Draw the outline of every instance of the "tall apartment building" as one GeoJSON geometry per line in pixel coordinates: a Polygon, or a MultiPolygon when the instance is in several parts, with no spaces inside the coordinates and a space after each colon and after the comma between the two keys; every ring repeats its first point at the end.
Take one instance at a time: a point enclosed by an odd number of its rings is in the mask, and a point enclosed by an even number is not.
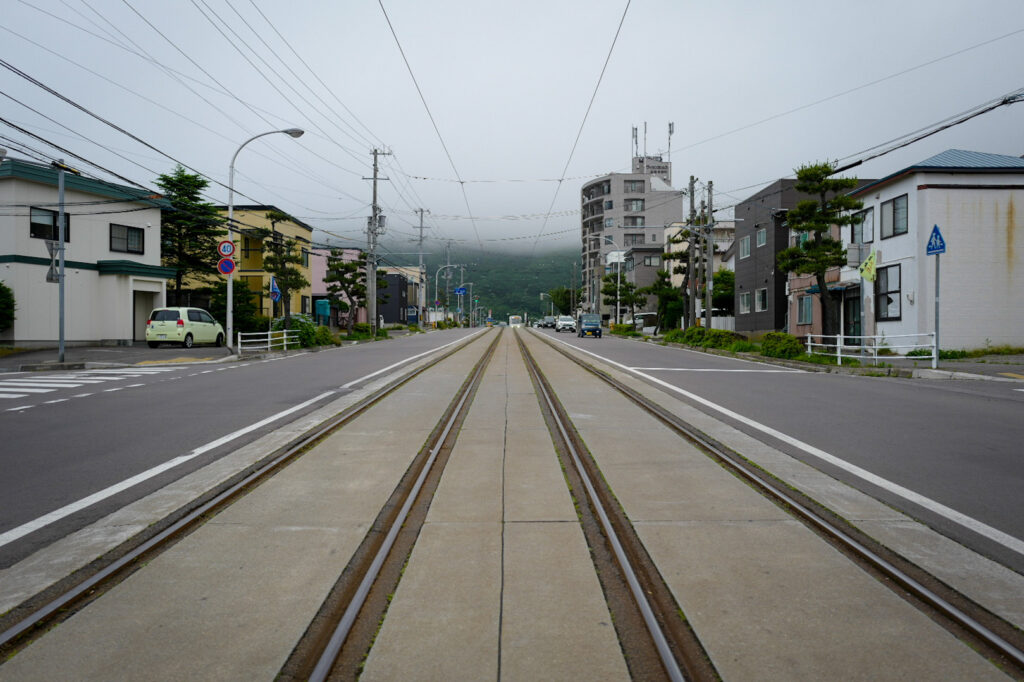
{"type": "Polygon", "coordinates": [[[682,192],[671,187],[671,162],[664,161],[661,156],[640,156],[632,158],[632,173],[612,173],[596,179],[583,186],[581,193],[581,223],[583,292],[581,304],[583,311],[600,313],[606,320],[614,316],[613,306],[604,306],[600,292],[602,279],[606,272],[613,272],[617,262],[624,257],[624,253],[634,247],[653,245],[664,246],[665,226],[682,220],[682,192]]]}

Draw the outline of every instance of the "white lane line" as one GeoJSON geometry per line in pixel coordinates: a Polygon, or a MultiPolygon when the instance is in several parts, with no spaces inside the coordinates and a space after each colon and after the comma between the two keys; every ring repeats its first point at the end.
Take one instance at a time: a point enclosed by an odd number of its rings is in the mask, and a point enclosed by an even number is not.
{"type": "Polygon", "coordinates": [[[604,357],[559,340],[564,345],[592,356],[612,365],[633,373],[699,403],[748,426],[780,440],[834,466],[938,515],[1024,556],[1024,541],[1019,539],[916,492],[839,458],[827,452],[688,391],[604,357]]]}
{"type": "Polygon", "coordinates": [[[799,370],[781,369],[711,369],[668,367],[630,367],[629,369],[635,371],[658,371],[699,372],[722,373],[799,373],[799,370]]]}
{"type": "Polygon", "coordinates": [[[30,409],[35,406],[33,405],[24,405],[26,406],[21,406],[13,408],[8,408],[7,411],[21,411],[29,409],[30,409]]]}
{"type": "Polygon", "coordinates": [[[71,397],[76,398],[80,398],[87,397],[95,394],[93,393],[81,393],[83,394],[78,394],[71,397]]]}
{"type": "Polygon", "coordinates": [[[104,392],[114,392],[118,391],[123,390],[123,387],[114,387],[116,388],[105,389],[104,392]]]}
{"type": "Polygon", "coordinates": [[[53,389],[58,388],[74,388],[82,386],[78,383],[61,383],[45,382],[29,381],[25,380],[21,381],[4,380],[6,381],[0,381],[0,386],[11,387],[32,387],[53,389]]]}
{"type": "Polygon", "coordinates": [[[58,399],[46,401],[44,401],[44,404],[54,404],[64,402],[68,400],[67,398],[61,398],[63,399],[58,399]]]}
{"type": "Polygon", "coordinates": [[[125,388],[129,388],[140,387],[147,385],[142,383],[136,383],[138,384],[134,384],[126,386],[125,388]]]}
{"type": "Polygon", "coordinates": [[[458,339],[434,349],[410,357],[357,379],[342,385],[341,388],[345,389],[402,365],[419,358],[442,350],[447,347],[466,340],[487,330],[485,329],[477,332],[461,339],[458,339]]]}
{"type": "Polygon", "coordinates": [[[22,398],[27,396],[27,394],[11,393],[0,393],[0,399],[11,399],[22,398]]]}
{"type": "Polygon", "coordinates": [[[0,390],[8,389],[20,392],[25,394],[32,393],[45,393],[54,392],[57,388],[42,388],[30,386],[24,386],[17,384],[0,384],[0,390]]]}
{"type": "Polygon", "coordinates": [[[8,531],[0,535],[0,548],[22,537],[134,486],[193,459],[198,456],[302,409],[334,394],[334,391],[328,391],[297,405],[196,448],[187,454],[172,459],[95,493],[8,531]]]}

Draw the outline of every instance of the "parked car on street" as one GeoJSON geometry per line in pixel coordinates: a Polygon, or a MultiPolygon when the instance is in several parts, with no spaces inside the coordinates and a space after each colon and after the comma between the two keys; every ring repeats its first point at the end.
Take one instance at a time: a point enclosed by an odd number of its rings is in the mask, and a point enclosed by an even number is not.
{"type": "Polygon", "coordinates": [[[576,322],[571,316],[563,315],[557,318],[555,325],[555,332],[568,331],[576,331],[576,322]]]}
{"type": "Polygon", "coordinates": [[[577,326],[577,335],[580,337],[591,335],[601,339],[602,334],[601,321],[599,314],[589,313],[584,313],[579,316],[579,320],[577,326]]]}
{"type": "Polygon", "coordinates": [[[211,343],[219,347],[224,344],[225,334],[223,327],[206,310],[190,307],[170,307],[154,309],[147,320],[145,335],[149,347],[155,348],[161,343],[179,343],[186,348],[190,348],[197,343],[211,343]]]}

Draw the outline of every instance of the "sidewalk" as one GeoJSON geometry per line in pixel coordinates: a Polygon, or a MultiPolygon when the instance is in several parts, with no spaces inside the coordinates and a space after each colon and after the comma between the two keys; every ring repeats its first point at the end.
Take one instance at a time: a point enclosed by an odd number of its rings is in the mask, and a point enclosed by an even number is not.
{"type": "Polygon", "coordinates": [[[232,351],[225,347],[206,346],[189,348],[165,345],[152,349],[144,342],[136,342],[131,346],[84,346],[66,347],[64,363],[58,363],[58,351],[56,347],[45,349],[26,351],[0,356],[0,372],[37,371],[44,368],[57,370],[64,369],[81,369],[101,367],[116,367],[132,365],[213,361],[225,361],[232,357],[232,351]]]}

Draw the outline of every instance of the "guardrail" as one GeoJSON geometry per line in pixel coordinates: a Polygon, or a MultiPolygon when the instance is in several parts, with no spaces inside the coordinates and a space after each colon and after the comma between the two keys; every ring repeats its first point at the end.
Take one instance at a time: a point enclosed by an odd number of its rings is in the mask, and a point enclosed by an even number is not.
{"type": "Polygon", "coordinates": [[[873,364],[877,365],[879,356],[887,360],[930,360],[932,369],[937,368],[938,354],[934,332],[921,334],[861,336],[853,335],[807,335],[806,350],[808,355],[813,354],[834,356],[839,366],[844,358],[863,361],[870,357],[873,364]],[[917,354],[908,356],[908,352],[928,350],[928,355],[917,354]],[[903,343],[894,343],[894,340],[917,339],[903,343]]]}
{"type": "Polygon", "coordinates": [[[276,331],[245,333],[238,332],[237,337],[237,350],[239,356],[249,353],[257,353],[291,349],[296,349],[301,347],[297,330],[282,330],[276,331]]]}

